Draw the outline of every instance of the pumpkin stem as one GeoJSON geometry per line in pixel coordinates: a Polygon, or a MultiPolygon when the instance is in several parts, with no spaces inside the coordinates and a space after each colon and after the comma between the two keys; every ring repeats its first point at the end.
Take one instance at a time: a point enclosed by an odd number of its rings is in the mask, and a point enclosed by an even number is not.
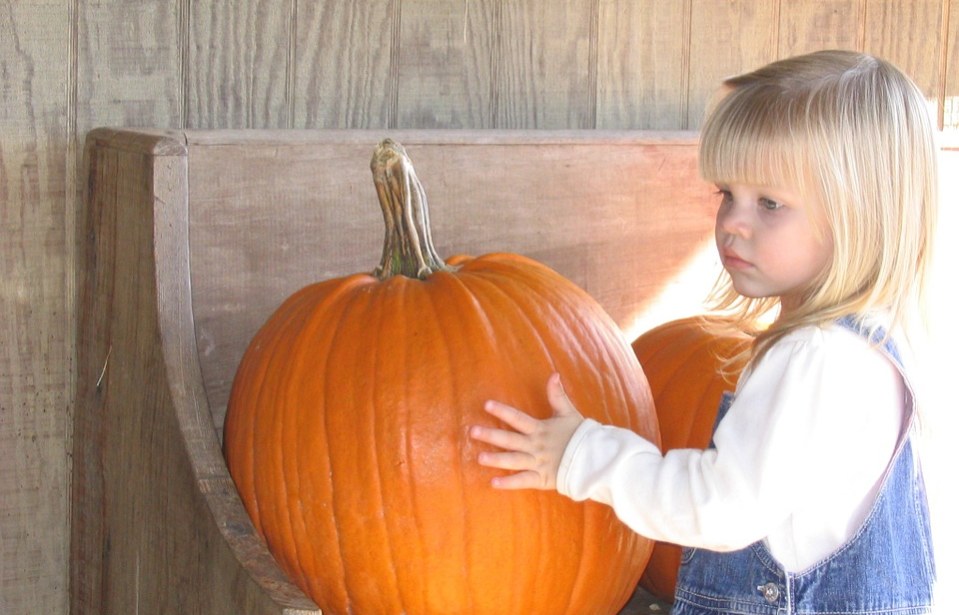
{"type": "Polygon", "coordinates": [[[386,227],[383,251],[380,263],[372,273],[381,281],[396,275],[424,279],[435,271],[451,269],[435,251],[431,236],[427,200],[424,190],[414,171],[411,161],[402,145],[390,139],[385,139],[376,147],[371,162],[371,169],[386,227]]]}

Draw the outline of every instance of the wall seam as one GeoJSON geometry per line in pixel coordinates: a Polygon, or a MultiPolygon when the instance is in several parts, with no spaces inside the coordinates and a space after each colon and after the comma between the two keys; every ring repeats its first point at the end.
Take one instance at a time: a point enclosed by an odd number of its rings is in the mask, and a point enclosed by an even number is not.
{"type": "Polygon", "coordinates": [[[286,124],[287,128],[294,128],[295,124],[295,116],[296,69],[297,53],[298,5],[297,0],[290,0],[289,31],[289,42],[287,52],[287,66],[286,77],[287,119],[286,124]]]}
{"type": "Polygon", "coordinates": [[[775,38],[775,45],[776,53],[775,60],[783,59],[782,23],[782,12],[783,14],[782,5],[783,0],[778,0],[775,6],[775,30],[774,34],[775,38]]]}
{"type": "Polygon", "coordinates": [[[860,20],[858,25],[859,27],[857,35],[857,49],[860,53],[865,51],[866,26],[867,18],[867,0],[860,0],[860,20]]]}
{"type": "MultiPolygon", "coordinates": [[[[390,59],[388,92],[389,102],[386,121],[388,129],[398,129],[399,117],[400,58],[401,52],[402,0],[392,0],[390,6],[392,26],[390,36],[390,59]]],[[[347,126],[351,128],[358,128],[355,126],[347,126]]],[[[365,121],[369,123],[370,117],[365,121]]]]}
{"type": "Polygon", "coordinates": [[[586,108],[581,121],[586,129],[596,129],[599,124],[598,112],[598,91],[599,85],[598,80],[599,66],[599,0],[592,0],[590,10],[587,86],[587,95],[586,108]]]}
{"type": "Polygon", "coordinates": [[[179,0],[177,8],[179,13],[178,20],[179,71],[178,81],[179,91],[178,109],[179,117],[179,126],[184,129],[191,128],[190,108],[188,100],[190,90],[189,81],[190,31],[190,15],[192,8],[189,0],[179,0]]]}
{"type": "Polygon", "coordinates": [[[683,9],[682,36],[681,80],[680,89],[680,105],[681,129],[690,130],[690,108],[691,56],[692,22],[692,0],[686,0],[683,9]]]}
{"type": "Polygon", "coordinates": [[[64,342],[66,346],[65,355],[68,361],[66,400],[67,414],[65,432],[64,461],[65,488],[61,497],[65,497],[65,518],[61,526],[63,533],[65,556],[60,572],[66,590],[65,604],[68,611],[73,610],[74,576],[71,564],[74,540],[71,523],[73,515],[73,418],[75,413],[78,384],[77,368],[78,364],[79,285],[77,279],[80,274],[78,266],[80,240],[79,236],[81,200],[77,195],[86,182],[79,182],[82,162],[77,113],[79,93],[79,0],[70,0],[67,11],[68,56],[65,98],[66,108],[66,145],[64,175],[64,235],[66,264],[64,272],[64,310],[68,324],[64,342]]]}
{"type": "Polygon", "coordinates": [[[937,99],[937,113],[936,122],[938,130],[942,131],[945,127],[945,109],[947,89],[948,67],[949,56],[948,52],[950,43],[949,39],[951,14],[950,5],[950,0],[941,0],[941,32],[939,44],[940,48],[939,66],[939,70],[936,95],[937,99]]]}

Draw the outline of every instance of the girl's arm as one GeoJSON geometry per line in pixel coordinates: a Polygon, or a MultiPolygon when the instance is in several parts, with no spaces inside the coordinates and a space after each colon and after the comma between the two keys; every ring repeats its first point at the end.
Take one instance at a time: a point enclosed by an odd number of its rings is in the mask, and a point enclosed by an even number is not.
{"type": "Polygon", "coordinates": [[[811,328],[775,345],[748,378],[741,378],[738,397],[715,435],[716,450],[675,449],[662,456],[657,447],[634,432],[583,419],[565,396],[557,376],[551,378],[546,391],[555,415],[543,422],[507,406],[490,402],[486,409],[505,422],[509,429],[471,428],[471,437],[502,449],[481,453],[480,464],[517,472],[494,480],[495,487],[554,489],[575,500],[589,499],[612,506],[619,518],[637,532],[656,539],[717,550],[736,549],[766,536],[778,554],[795,533],[806,537],[795,552],[796,561],[808,561],[806,551],[829,552],[868,510],[876,483],[890,457],[901,422],[901,383],[894,368],[862,339],[846,330],[825,332],[811,328]]]}

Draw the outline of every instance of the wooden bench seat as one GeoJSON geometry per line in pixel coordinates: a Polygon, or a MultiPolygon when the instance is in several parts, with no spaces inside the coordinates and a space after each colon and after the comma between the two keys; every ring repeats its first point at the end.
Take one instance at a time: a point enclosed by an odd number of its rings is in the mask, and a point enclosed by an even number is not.
{"type": "Polygon", "coordinates": [[[74,613],[194,613],[232,615],[239,613],[319,613],[318,609],[280,572],[244,512],[220,453],[221,428],[234,371],[251,336],[280,301],[310,282],[374,268],[380,256],[384,225],[368,167],[375,144],[386,135],[404,144],[427,191],[437,251],[441,254],[517,251],[546,263],[591,293],[631,336],[651,318],[650,311],[678,278],[695,292],[669,306],[669,318],[698,311],[713,274],[688,268],[710,246],[715,199],[697,174],[695,134],[646,132],[362,131],[168,131],[97,129],[88,135],[85,152],[87,180],[80,232],[78,379],[73,458],[71,598],[74,613]]]}

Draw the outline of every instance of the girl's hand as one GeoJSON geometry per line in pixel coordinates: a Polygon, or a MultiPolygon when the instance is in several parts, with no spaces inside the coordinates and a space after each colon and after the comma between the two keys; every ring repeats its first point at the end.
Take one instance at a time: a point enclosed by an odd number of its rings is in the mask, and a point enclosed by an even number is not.
{"type": "Polygon", "coordinates": [[[496,477],[491,481],[494,487],[504,489],[555,489],[560,462],[566,447],[576,430],[584,419],[565,394],[558,374],[553,374],[547,384],[547,398],[554,412],[551,418],[540,420],[512,407],[493,401],[488,401],[484,407],[485,411],[503,421],[516,431],[477,426],[470,428],[470,438],[501,448],[502,452],[481,452],[478,457],[479,464],[484,466],[516,471],[509,475],[496,477]]]}

